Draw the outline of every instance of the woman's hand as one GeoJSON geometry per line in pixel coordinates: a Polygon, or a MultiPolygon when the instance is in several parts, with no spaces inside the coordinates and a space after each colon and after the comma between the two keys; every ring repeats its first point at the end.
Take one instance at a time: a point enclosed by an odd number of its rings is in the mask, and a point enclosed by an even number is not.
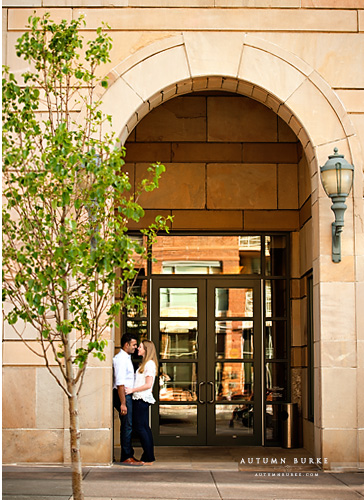
{"type": "Polygon", "coordinates": [[[133,394],[134,390],[135,389],[131,388],[125,387],[125,394],[128,395],[133,394]]]}

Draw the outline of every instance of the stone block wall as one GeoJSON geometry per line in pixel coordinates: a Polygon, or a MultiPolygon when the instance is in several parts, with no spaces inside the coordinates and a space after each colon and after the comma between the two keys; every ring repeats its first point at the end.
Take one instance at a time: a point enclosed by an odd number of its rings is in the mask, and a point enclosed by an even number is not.
{"type": "MultiPolygon", "coordinates": [[[[68,400],[45,366],[21,341],[11,337],[12,327],[6,326],[4,330],[3,347],[3,373],[2,377],[3,391],[2,421],[3,425],[3,463],[23,463],[27,462],[42,463],[70,463],[68,400]]],[[[111,418],[111,352],[110,345],[107,351],[107,360],[103,363],[91,358],[79,399],[80,423],[82,431],[82,455],[84,463],[110,463],[112,457],[111,418]]],[[[32,347],[36,346],[35,342],[30,342],[32,347]]]]}
{"type": "MultiPolygon", "coordinates": [[[[302,155],[301,145],[289,127],[273,112],[261,104],[249,98],[227,93],[211,92],[203,93],[199,92],[173,99],[156,108],[139,123],[126,143],[126,167],[136,187],[146,173],[148,162],[161,161],[167,168],[161,180],[159,190],[141,196],[140,200],[147,213],[146,222],[158,213],[169,214],[174,217],[171,227],[178,230],[298,230],[300,222],[299,177],[299,160],[302,155]]],[[[308,166],[301,163],[300,177],[308,184],[308,166]]],[[[302,186],[301,190],[302,206],[307,197],[302,186]]],[[[132,229],[141,226],[133,224],[132,229]]]]}

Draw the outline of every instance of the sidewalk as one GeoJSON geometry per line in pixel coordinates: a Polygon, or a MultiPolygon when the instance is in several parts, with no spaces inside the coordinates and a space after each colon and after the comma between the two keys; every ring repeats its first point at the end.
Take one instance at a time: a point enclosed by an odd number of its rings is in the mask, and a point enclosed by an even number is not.
{"type": "MultiPolygon", "coordinates": [[[[347,500],[364,499],[364,473],[334,473],[322,472],[311,466],[284,466],[247,464],[239,467],[239,461],[234,461],[234,454],[240,454],[237,449],[221,448],[214,454],[205,449],[185,449],[181,447],[180,455],[172,454],[172,449],[156,450],[161,459],[150,467],[126,467],[116,463],[109,467],[84,467],[84,486],[85,500],[256,500],[297,500],[323,499],[328,500],[347,500]],[[190,453],[190,459],[185,457],[190,453]]],[[[3,467],[3,500],[68,500],[72,499],[70,468],[55,466],[35,466],[13,465],[3,467]]],[[[266,449],[260,449],[262,456],[269,456],[266,449]]],[[[293,450],[283,450],[285,455],[293,454],[293,450]]],[[[296,450],[295,455],[304,456],[306,450],[301,450],[299,455],[296,450]]],[[[255,456],[260,456],[255,447],[255,456]]],[[[245,449],[244,456],[248,456],[245,449]]]]}

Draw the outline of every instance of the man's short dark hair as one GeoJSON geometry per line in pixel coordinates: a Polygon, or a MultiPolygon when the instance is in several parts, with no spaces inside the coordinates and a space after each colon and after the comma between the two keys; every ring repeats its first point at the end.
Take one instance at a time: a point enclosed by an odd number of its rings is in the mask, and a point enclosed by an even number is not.
{"type": "Polygon", "coordinates": [[[121,348],[123,348],[125,344],[129,343],[133,340],[137,340],[137,338],[134,334],[128,333],[124,333],[121,339],[121,348]]]}

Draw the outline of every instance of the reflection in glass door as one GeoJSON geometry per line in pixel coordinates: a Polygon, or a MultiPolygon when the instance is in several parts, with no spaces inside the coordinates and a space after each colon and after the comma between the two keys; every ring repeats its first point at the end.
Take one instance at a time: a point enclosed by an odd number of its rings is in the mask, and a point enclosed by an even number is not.
{"type": "Polygon", "coordinates": [[[205,366],[206,340],[205,336],[206,326],[206,315],[205,284],[204,280],[178,280],[178,283],[165,280],[154,281],[152,296],[153,310],[152,337],[156,345],[159,356],[159,392],[158,403],[153,406],[153,430],[159,444],[195,444],[205,444],[204,425],[204,416],[200,410],[203,385],[205,366]]]}
{"type": "Polygon", "coordinates": [[[207,378],[209,384],[214,383],[214,392],[206,407],[207,429],[207,444],[223,444],[227,445],[240,444],[261,444],[262,431],[261,426],[261,379],[260,304],[259,281],[235,280],[212,280],[207,282],[207,378]]]}
{"type": "Polygon", "coordinates": [[[208,279],[177,279],[169,280],[163,279],[153,280],[153,318],[152,334],[159,353],[159,401],[153,408],[153,431],[158,444],[257,444],[261,444],[261,376],[259,332],[260,328],[260,304],[259,281],[208,279]]]}

